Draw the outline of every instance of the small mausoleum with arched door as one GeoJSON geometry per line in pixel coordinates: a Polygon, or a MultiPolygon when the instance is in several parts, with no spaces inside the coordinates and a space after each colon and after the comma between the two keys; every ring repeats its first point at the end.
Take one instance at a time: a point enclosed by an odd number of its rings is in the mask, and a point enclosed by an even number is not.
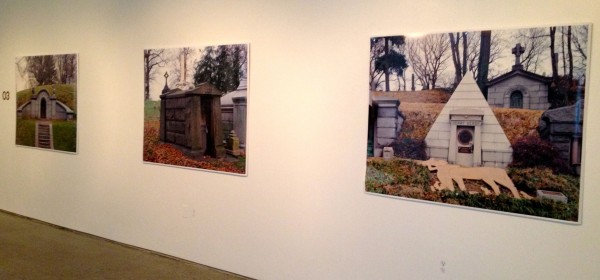
{"type": "Polygon", "coordinates": [[[486,83],[488,103],[493,107],[542,110],[547,110],[550,106],[548,99],[548,94],[550,87],[552,81],[550,77],[546,77],[524,70],[520,60],[520,55],[524,52],[524,48],[518,43],[512,51],[515,56],[515,63],[511,71],[492,79],[486,83]]]}
{"type": "Polygon", "coordinates": [[[62,102],[58,101],[55,94],[50,94],[45,88],[35,93],[35,88],[32,88],[32,95],[29,101],[17,108],[17,116],[23,118],[29,118],[47,120],[70,120],[75,118],[75,112],[62,102]]]}

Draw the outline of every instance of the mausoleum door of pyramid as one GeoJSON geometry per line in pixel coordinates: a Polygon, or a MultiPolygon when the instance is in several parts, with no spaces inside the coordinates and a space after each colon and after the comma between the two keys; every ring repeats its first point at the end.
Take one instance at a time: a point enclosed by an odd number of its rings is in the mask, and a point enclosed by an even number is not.
{"type": "Polygon", "coordinates": [[[512,161],[512,149],[509,141],[478,86],[473,78],[471,73],[467,73],[459,84],[430,129],[425,139],[427,146],[427,153],[430,158],[445,160],[452,164],[456,164],[469,167],[474,166],[482,166],[505,167],[512,161]]]}
{"type": "Polygon", "coordinates": [[[483,120],[483,112],[475,109],[457,109],[450,112],[450,135],[455,136],[450,138],[449,147],[457,147],[449,150],[448,157],[449,162],[464,166],[481,166],[481,127],[483,120]]]}

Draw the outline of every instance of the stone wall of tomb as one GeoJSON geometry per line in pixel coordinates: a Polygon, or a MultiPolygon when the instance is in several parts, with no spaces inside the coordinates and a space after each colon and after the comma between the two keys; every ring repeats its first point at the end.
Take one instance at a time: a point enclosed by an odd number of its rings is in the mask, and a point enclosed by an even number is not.
{"type": "Polygon", "coordinates": [[[493,107],[510,108],[510,97],[511,93],[518,90],[522,92],[523,96],[523,109],[545,110],[549,108],[550,104],[548,101],[548,86],[544,83],[521,76],[517,76],[506,80],[492,86],[488,87],[488,103],[493,107]]]}

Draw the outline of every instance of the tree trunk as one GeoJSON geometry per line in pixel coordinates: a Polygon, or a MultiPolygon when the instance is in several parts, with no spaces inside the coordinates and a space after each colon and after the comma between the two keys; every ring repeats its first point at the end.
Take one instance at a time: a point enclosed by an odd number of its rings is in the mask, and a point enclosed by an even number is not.
{"type": "Polygon", "coordinates": [[[568,26],[567,33],[567,50],[568,54],[569,66],[568,76],[570,80],[573,78],[573,61],[572,42],[572,27],[570,26],[568,26]]]}
{"type": "Polygon", "coordinates": [[[551,61],[552,73],[552,77],[556,82],[558,79],[558,57],[556,56],[555,43],[555,37],[556,27],[550,27],[550,47],[551,61]]]}
{"type": "Polygon", "coordinates": [[[461,79],[466,74],[467,70],[467,58],[468,44],[467,40],[468,40],[466,32],[463,32],[463,51],[462,72],[461,79]]]}
{"type": "Polygon", "coordinates": [[[567,74],[567,68],[565,47],[565,36],[564,27],[565,26],[561,27],[561,44],[562,56],[563,72],[563,76],[566,76],[567,74]]]}
{"type": "Polygon", "coordinates": [[[478,68],[477,83],[487,101],[487,88],[485,85],[487,81],[487,78],[489,70],[489,64],[491,48],[491,30],[487,30],[485,31],[481,31],[480,55],[479,57],[478,68]]]}
{"type": "MultiPolygon", "coordinates": [[[[385,92],[390,91],[389,84],[389,69],[386,65],[384,68],[385,82],[385,92]]],[[[387,57],[389,53],[388,46],[389,48],[388,38],[384,38],[385,43],[384,46],[384,55],[387,57]]]]}
{"type": "Polygon", "coordinates": [[[453,33],[447,33],[449,34],[451,50],[453,62],[455,70],[455,74],[454,83],[453,87],[455,88],[458,84],[462,77],[461,75],[462,69],[461,71],[460,54],[459,49],[458,45],[459,45],[460,38],[457,33],[456,39],[453,33]]]}
{"type": "Polygon", "coordinates": [[[558,74],[558,55],[556,52],[555,39],[556,27],[549,27],[550,43],[551,64],[552,68],[552,78],[554,87],[549,94],[549,101],[551,105],[551,108],[555,108],[560,106],[559,99],[563,93],[560,78],[558,74]]]}
{"type": "Polygon", "coordinates": [[[149,64],[149,55],[147,50],[145,50],[144,53],[144,78],[144,100],[149,100],[149,71],[150,73],[149,64]]]}

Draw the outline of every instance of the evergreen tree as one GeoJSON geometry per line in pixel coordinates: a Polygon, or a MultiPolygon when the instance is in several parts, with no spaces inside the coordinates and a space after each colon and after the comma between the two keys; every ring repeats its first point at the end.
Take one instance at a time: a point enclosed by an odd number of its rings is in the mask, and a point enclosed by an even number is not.
{"type": "Polygon", "coordinates": [[[201,59],[197,64],[195,69],[194,80],[196,85],[206,82],[208,82],[224,93],[235,90],[239,85],[240,79],[243,73],[243,66],[245,62],[245,56],[244,47],[241,45],[233,45],[227,46],[223,45],[216,48],[208,47],[204,50],[204,54],[201,59]]]}
{"type": "Polygon", "coordinates": [[[405,41],[405,36],[392,36],[388,37],[377,37],[371,39],[371,57],[370,86],[373,91],[379,86],[383,75],[385,86],[385,91],[390,91],[390,75],[393,74],[402,75],[404,69],[408,67],[406,59],[404,55],[400,50],[400,46],[404,45],[405,41]]]}
{"type": "Polygon", "coordinates": [[[204,53],[201,59],[197,64],[195,69],[194,80],[195,84],[198,85],[205,82],[212,82],[213,78],[216,68],[215,53],[213,47],[207,47],[204,51],[204,53]]]}

